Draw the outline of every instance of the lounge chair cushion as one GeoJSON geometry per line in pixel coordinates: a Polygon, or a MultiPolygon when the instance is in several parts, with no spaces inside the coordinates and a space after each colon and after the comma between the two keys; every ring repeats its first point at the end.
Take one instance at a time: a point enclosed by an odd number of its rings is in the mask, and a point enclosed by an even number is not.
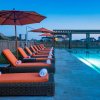
{"type": "Polygon", "coordinates": [[[12,67],[41,67],[39,66],[43,67],[47,67],[51,66],[51,64],[43,63],[38,63],[40,62],[36,63],[22,63],[18,64],[15,62],[19,61],[17,59],[12,53],[9,49],[5,49],[4,51],[3,49],[3,54],[4,54],[11,64],[12,65],[14,66],[12,67]]]}
{"type": "Polygon", "coordinates": [[[28,58],[28,56],[21,47],[18,47],[19,54],[20,53],[23,57],[24,58],[28,58]]]}
{"type": "Polygon", "coordinates": [[[36,60],[48,60],[48,59],[52,60],[52,58],[36,58],[36,60]]]}
{"type": "Polygon", "coordinates": [[[40,77],[39,74],[40,73],[14,73],[10,74],[4,74],[0,75],[0,83],[19,83],[24,82],[22,83],[26,82],[24,83],[33,82],[47,82],[48,80],[49,75],[47,73],[44,77],[40,77]]]}
{"type": "Polygon", "coordinates": [[[17,59],[12,53],[9,49],[6,49],[2,51],[2,52],[7,59],[7,61],[8,59],[10,63],[14,66],[16,66],[16,62],[19,61],[17,59]]]}
{"type": "Polygon", "coordinates": [[[51,65],[52,64],[42,63],[37,62],[39,63],[26,63],[16,64],[16,67],[50,67],[51,65]]]}
{"type": "Polygon", "coordinates": [[[48,57],[48,55],[44,55],[42,54],[40,55],[36,54],[38,55],[32,54],[33,57],[37,56],[36,57],[42,56],[44,57],[48,57]]]}
{"type": "Polygon", "coordinates": [[[32,54],[32,53],[28,47],[25,47],[25,49],[31,56],[32,54]]]}
{"type": "Polygon", "coordinates": [[[33,47],[32,44],[30,47],[33,51],[34,53],[38,53],[37,52],[33,47]]]}

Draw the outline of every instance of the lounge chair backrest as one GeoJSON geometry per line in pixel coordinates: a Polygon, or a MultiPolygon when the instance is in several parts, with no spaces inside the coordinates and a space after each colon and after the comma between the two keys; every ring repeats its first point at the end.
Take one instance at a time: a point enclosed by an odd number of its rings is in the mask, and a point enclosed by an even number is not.
{"type": "Polygon", "coordinates": [[[28,56],[25,52],[21,47],[18,47],[18,50],[21,55],[23,58],[27,58],[28,56]]]}
{"type": "Polygon", "coordinates": [[[37,52],[39,51],[37,47],[36,46],[35,44],[33,47],[37,52]]]}
{"type": "Polygon", "coordinates": [[[40,44],[39,46],[41,49],[42,50],[43,49],[40,44]]]}
{"type": "Polygon", "coordinates": [[[41,48],[45,48],[44,45],[45,44],[40,44],[41,48]]]}
{"type": "Polygon", "coordinates": [[[36,52],[37,51],[33,48],[32,44],[30,47],[35,54],[36,52]]]}
{"type": "Polygon", "coordinates": [[[38,45],[35,46],[40,50],[41,50],[40,46],[38,45]]]}
{"type": "Polygon", "coordinates": [[[12,65],[15,67],[16,66],[16,62],[19,61],[17,59],[9,49],[6,49],[2,51],[2,53],[10,63],[12,65]]]}
{"type": "Polygon", "coordinates": [[[25,47],[25,50],[30,54],[28,55],[32,55],[32,53],[28,47],[25,47]]]}

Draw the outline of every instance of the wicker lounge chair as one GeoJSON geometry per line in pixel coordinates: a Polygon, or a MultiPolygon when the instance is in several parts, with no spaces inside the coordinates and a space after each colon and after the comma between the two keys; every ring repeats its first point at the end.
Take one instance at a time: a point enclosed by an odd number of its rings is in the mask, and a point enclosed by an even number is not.
{"type": "Polygon", "coordinates": [[[34,53],[39,55],[44,54],[49,54],[49,51],[40,51],[39,49],[39,52],[36,48],[35,50],[35,46],[34,48],[31,44],[30,48],[33,53],[34,51],[34,53]]]}
{"type": "Polygon", "coordinates": [[[46,51],[44,52],[48,52],[52,49],[51,48],[47,50],[43,48],[39,45],[35,45],[33,46],[37,51],[41,52],[46,51]]]}
{"type": "Polygon", "coordinates": [[[11,65],[9,67],[5,68],[0,68],[0,70],[5,71],[9,73],[10,72],[25,72],[23,73],[28,72],[39,72],[40,69],[45,68],[47,69],[49,73],[54,73],[55,72],[55,68],[53,64],[49,62],[49,63],[50,64],[41,62],[29,63],[23,63],[23,62],[19,64],[18,60],[12,53],[9,49],[5,49],[5,51],[4,49],[2,53],[7,60],[8,60],[11,65]]]}
{"type": "Polygon", "coordinates": [[[42,44],[39,45],[34,45],[33,48],[37,51],[35,52],[42,53],[46,53],[50,52],[51,48],[52,50],[53,56],[54,54],[54,48],[53,47],[49,48],[46,48],[42,46],[42,44]]]}
{"type": "Polygon", "coordinates": [[[47,48],[43,45],[45,44],[40,44],[40,47],[45,50],[50,50],[52,48],[47,48]]]}
{"type": "Polygon", "coordinates": [[[11,73],[7,74],[1,74],[0,77],[0,96],[54,96],[55,90],[55,86],[53,74],[47,74],[46,76],[42,77],[39,76],[38,73],[16,73],[12,74],[14,73],[11,73]]]}
{"type": "Polygon", "coordinates": [[[32,57],[27,55],[25,51],[20,47],[18,47],[18,51],[22,57],[21,61],[22,60],[24,62],[45,62],[49,59],[50,59],[52,63],[55,63],[55,59],[51,58],[39,58],[32,57]]]}
{"type": "MultiPolygon", "coordinates": [[[[44,54],[40,55],[34,53],[27,47],[25,47],[25,50],[30,56],[39,58],[42,57],[40,58],[46,57],[47,59],[49,55],[48,54],[44,54]]],[[[54,56],[51,57],[54,58],[54,56]]]]}

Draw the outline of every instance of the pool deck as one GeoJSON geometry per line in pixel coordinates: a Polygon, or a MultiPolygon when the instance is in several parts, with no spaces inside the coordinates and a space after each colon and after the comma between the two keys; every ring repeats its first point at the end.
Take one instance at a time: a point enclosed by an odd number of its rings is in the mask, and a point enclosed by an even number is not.
{"type": "Polygon", "coordinates": [[[86,65],[70,54],[64,49],[56,49],[55,52],[56,62],[55,67],[56,65],[55,82],[55,96],[53,97],[41,97],[29,96],[23,97],[25,96],[19,97],[0,97],[0,100],[31,100],[100,100],[100,74],[86,65]]]}

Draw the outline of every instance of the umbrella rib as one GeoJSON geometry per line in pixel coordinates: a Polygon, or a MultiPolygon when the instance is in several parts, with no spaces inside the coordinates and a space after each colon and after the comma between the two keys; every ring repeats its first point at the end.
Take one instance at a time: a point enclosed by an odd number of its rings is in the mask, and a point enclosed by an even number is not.
{"type": "MultiPolygon", "coordinates": [[[[7,12],[1,12],[0,15],[1,18],[2,16],[10,13],[7,12]]],[[[4,16],[4,18],[5,18],[5,17],[4,16]]]]}
{"type": "Polygon", "coordinates": [[[6,18],[5,19],[1,24],[4,24],[7,19],[12,15],[12,13],[6,18]]]}
{"type": "Polygon", "coordinates": [[[19,19],[18,21],[18,15],[16,13],[16,17],[17,21],[21,24],[19,25],[22,25],[20,21],[19,19]]]}

